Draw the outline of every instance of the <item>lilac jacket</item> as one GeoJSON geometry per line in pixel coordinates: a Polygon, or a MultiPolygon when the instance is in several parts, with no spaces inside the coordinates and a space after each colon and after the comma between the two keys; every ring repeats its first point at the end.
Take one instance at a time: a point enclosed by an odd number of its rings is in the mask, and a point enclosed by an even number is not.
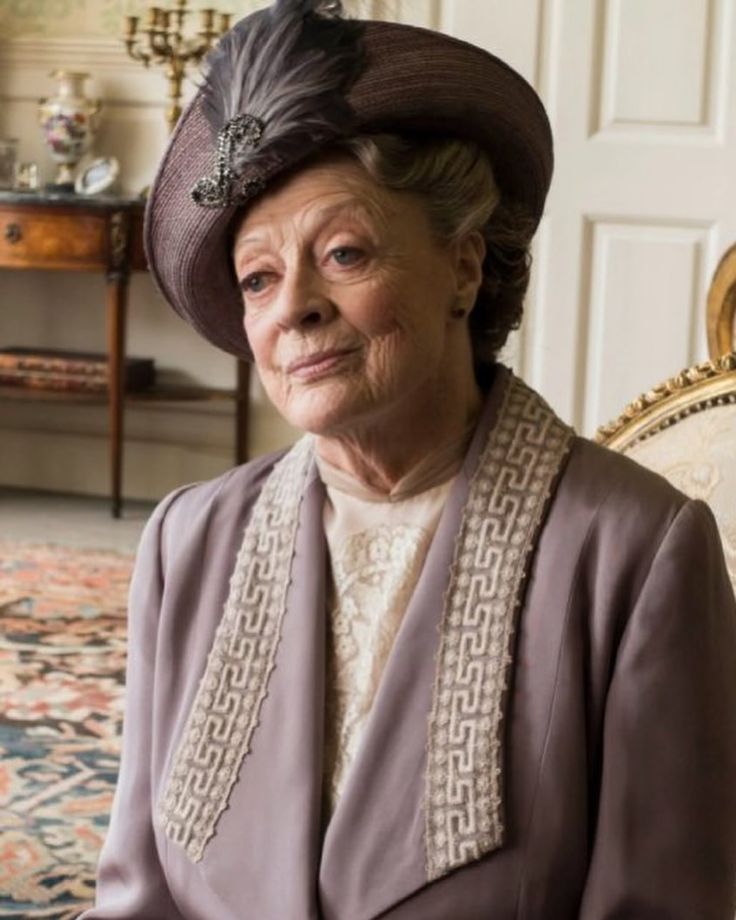
{"type": "Polygon", "coordinates": [[[82,915],[86,920],[651,920],[733,920],[736,892],[736,608],[710,510],[628,460],[571,435],[538,396],[500,369],[465,464],[451,491],[417,588],[401,625],[342,797],[324,834],[320,829],[323,732],[326,546],[321,523],[324,491],[306,447],[295,461],[266,457],[171,495],[158,506],[142,538],[131,591],[128,689],[123,759],[111,824],[99,865],[97,906],[82,915]],[[278,474],[291,463],[296,478],[278,474]]]}

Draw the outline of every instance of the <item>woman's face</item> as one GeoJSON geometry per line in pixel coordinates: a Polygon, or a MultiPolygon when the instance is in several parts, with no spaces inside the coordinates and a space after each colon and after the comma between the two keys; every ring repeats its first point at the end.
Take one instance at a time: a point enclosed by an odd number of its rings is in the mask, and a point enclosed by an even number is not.
{"type": "Polygon", "coordinates": [[[337,157],[306,167],[260,198],[246,213],[236,233],[233,250],[234,265],[243,296],[245,329],[264,388],[280,413],[295,427],[321,435],[340,435],[404,417],[413,411],[428,412],[427,398],[448,375],[468,372],[469,344],[466,324],[452,315],[459,305],[471,309],[477,289],[482,255],[477,242],[448,245],[435,240],[422,199],[414,194],[388,190],[374,182],[360,165],[348,157],[337,157]]]}

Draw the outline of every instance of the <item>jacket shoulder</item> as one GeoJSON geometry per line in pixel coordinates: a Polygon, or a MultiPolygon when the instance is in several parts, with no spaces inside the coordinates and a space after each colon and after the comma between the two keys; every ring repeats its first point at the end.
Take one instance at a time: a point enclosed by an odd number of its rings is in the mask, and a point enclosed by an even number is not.
{"type": "Polygon", "coordinates": [[[240,525],[244,524],[263,486],[274,466],[286,454],[286,449],[264,455],[232,469],[213,479],[178,487],[161,500],[154,510],[147,525],[147,529],[159,528],[162,556],[164,558],[179,547],[214,526],[232,526],[236,522],[240,525]]]}
{"type": "MultiPolygon", "coordinates": [[[[577,560],[578,585],[584,585],[590,597],[600,594],[602,584],[618,585],[612,591],[620,600],[624,593],[632,603],[643,585],[659,549],[673,525],[687,506],[703,504],[694,502],[659,475],[628,458],[583,438],[575,438],[567,464],[560,478],[547,521],[547,539],[544,543],[556,558],[556,546],[564,545],[564,552],[577,560]]],[[[708,515],[708,508],[704,507],[697,512],[708,515]]]]}
{"type": "Polygon", "coordinates": [[[671,520],[690,499],[676,488],[662,476],[625,456],[581,437],[576,437],[560,485],[570,490],[573,498],[588,504],[593,503],[613,509],[617,508],[620,514],[655,519],[665,518],[671,520]]]}

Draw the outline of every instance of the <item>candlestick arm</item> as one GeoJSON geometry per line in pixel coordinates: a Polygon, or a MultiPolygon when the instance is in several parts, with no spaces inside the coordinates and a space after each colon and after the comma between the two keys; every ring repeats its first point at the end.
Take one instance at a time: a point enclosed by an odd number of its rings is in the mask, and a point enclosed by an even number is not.
{"type": "Polygon", "coordinates": [[[162,67],[168,84],[166,118],[171,131],[181,114],[182,83],[189,69],[194,69],[230,26],[230,14],[219,12],[210,7],[199,11],[200,24],[193,38],[186,38],[184,25],[191,12],[187,6],[187,0],[174,0],[173,7],[165,8],[152,5],[146,11],[143,28],[139,29],[140,18],[136,16],[126,16],[124,22],[124,33],[122,37],[128,56],[148,67],[152,61],[157,66],[162,67]]]}

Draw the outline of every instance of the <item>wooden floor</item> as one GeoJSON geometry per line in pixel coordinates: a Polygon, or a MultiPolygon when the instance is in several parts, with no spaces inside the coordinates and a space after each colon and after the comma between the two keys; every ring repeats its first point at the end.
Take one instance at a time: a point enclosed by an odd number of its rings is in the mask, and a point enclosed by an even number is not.
{"type": "Polygon", "coordinates": [[[149,503],[126,501],[122,518],[117,520],[111,518],[108,499],[30,491],[0,487],[0,539],[15,539],[32,542],[51,543],[128,552],[134,552],[144,525],[155,505],[149,503]]]}

